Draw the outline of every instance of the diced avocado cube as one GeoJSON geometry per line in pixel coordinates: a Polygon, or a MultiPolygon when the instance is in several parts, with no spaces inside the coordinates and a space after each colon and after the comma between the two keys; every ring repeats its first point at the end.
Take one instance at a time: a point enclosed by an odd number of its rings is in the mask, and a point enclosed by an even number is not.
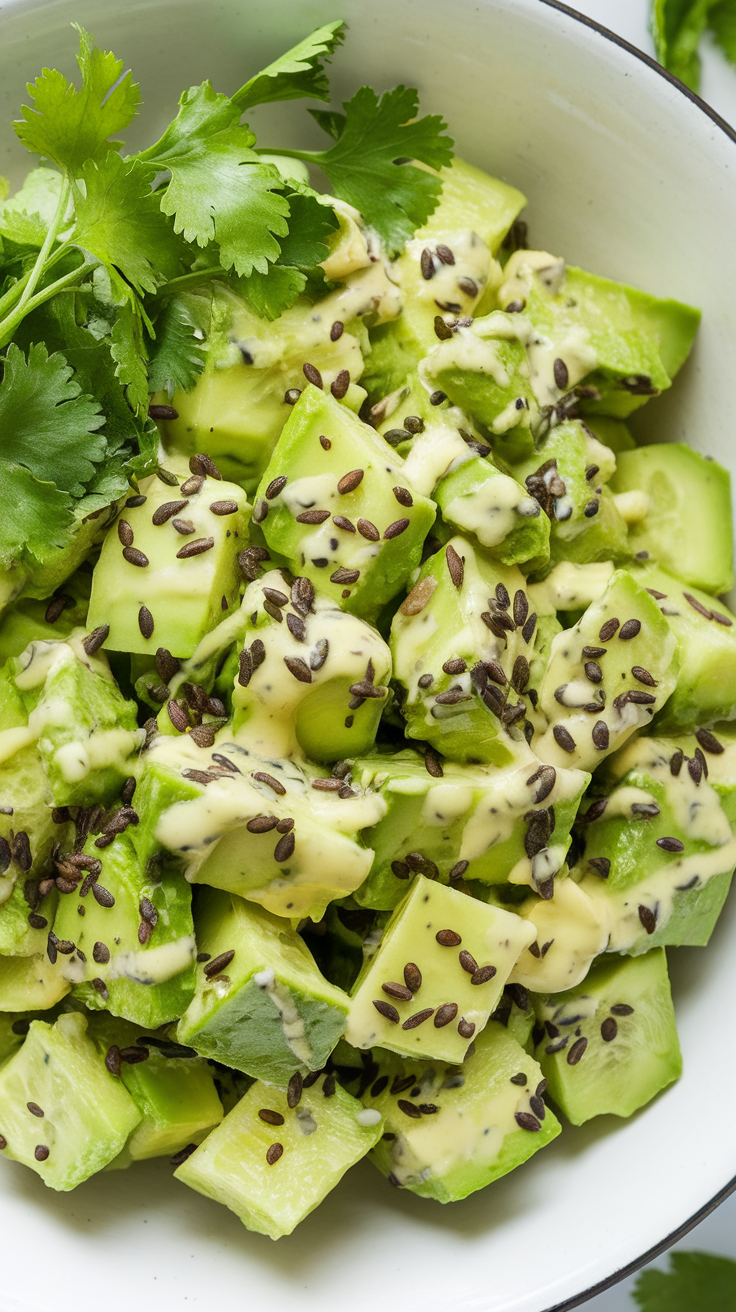
{"type": "Polygon", "coordinates": [[[529,682],[538,617],[521,571],[490,560],[465,537],[457,535],[425,562],[414,586],[393,617],[390,642],[394,664],[394,675],[402,691],[407,736],[430,742],[438,751],[459,762],[505,764],[513,760],[517,744],[524,742],[523,725],[528,712],[529,682]]]}
{"type": "Polygon", "coordinates": [[[247,618],[233,694],[234,731],[254,752],[266,757],[305,755],[316,761],[333,762],[371,749],[386,701],[391,673],[391,654],[381,635],[365,621],[342,610],[327,593],[317,592],[305,575],[291,584],[279,570],[270,570],[247,589],[243,608],[247,618]]]}
{"type": "Polygon", "coordinates": [[[50,641],[68,638],[75,628],[86,625],[91,579],[91,572],[80,570],[64,583],[58,597],[42,600],[24,598],[4,610],[0,624],[0,663],[22,653],[32,641],[41,639],[50,641]]]}
{"type": "Polygon", "coordinates": [[[664,950],[660,948],[635,959],[599,962],[579,987],[557,995],[535,997],[534,1006],[540,1023],[535,1052],[548,1083],[548,1093],[575,1126],[606,1112],[622,1117],[629,1116],[680,1076],[682,1064],[664,950]]]}
{"type": "MultiPolygon", "coordinates": [[[[386,806],[376,794],[331,781],[291,760],[262,760],[237,743],[222,741],[209,751],[197,747],[188,736],[178,739],[160,737],[149,751],[143,778],[143,799],[145,803],[147,769],[158,763],[169,772],[174,790],[177,776],[197,785],[197,795],[190,800],[175,801],[156,817],[143,815],[143,823],[160,845],[181,858],[188,880],[234,892],[278,915],[296,920],[309,916],[318,921],[329,901],[352,893],[368,875],[373,853],[358,840],[359,831],[377,822],[386,806]],[[232,763],[231,769],[222,765],[223,758],[232,763]]],[[[158,793],[158,804],[166,803],[166,790],[158,793]]]]}
{"type": "Polygon", "coordinates": [[[323,978],[302,938],[285,922],[235,896],[210,889],[199,896],[197,907],[197,940],[200,951],[209,957],[198,967],[196,993],[178,1025],[177,1038],[205,1055],[251,1076],[285,1086],[296,1069],[303,1073],[322,1068],[345,1028],[349,1001],[346,995],[323,978]]]}
{"type": "Polygon", "coordinates": [[[80,868],[76,891],[62,895],[49,947],[50,956],[64,952],[68,977],[73,981],[75,994],[91,1011],[104,1009],[149,1029],[176,1020],[187,1006],[194,990],[194,962],[195,950],[189,888],[181,876],[167,868],[142,869],[128,834],[120,834],[111,845],[100,848],[89,838],[84,849],[89,869],[80,868]]]}
{"type": "Polygon", "coordinates": [[[625,421],[611,416],[598,414],[592,415],[588,414],[586,418],[586,424],[598,441],[610,449],[616,456],[620,453],[635,449],[636,443],[630,429],[625,421]]]}
{"type": "Polygon", "coordinates": [[[653,597],[625,570],[616,570],[601,598],[592,604],[574,627],[561,633],[552,641],[551,655],[541,690],[541,706],[550,723],[550,728],[532,743],[540,758],[553,764],[575,765],[592,771],[609,752],[622,745],[635,730],[642,728],[663,705],[675,687],[679,665],[677,642],[653,597]]]}
{"type": "Polygon", "coordinates": [[[27,1016],[22,1013],[0,1013],[0,1069],[7,1060],[15,1054],[22,1045],[29,1028],[31,1019],[35,1018],[32,1014],[27,1016]]]}
{"type": "Polygon", "coordinates": [[[684,584],[659,566],[648,566],[633,571],[635,577],[654,597],[661,612],[678,642],[680,664],[676,687],[657,717],[657,728],[676,733],[696,726],[709,725],[736,718],[736,617],[724,604],[691,585],[684,584]]]}
{"type": "Polygon", "coordinates": [[[731,508],[730,475],[723,466],[681,442],[639,447],[619,454],[616,472],[611,481],[611,489],[618,495],[640,490],[648,497],[648,508],[644,517],[630,528],[631,553],[647,552],[649,558],[687,583],[714,594],[727,593],[733,586],[733,538],[731,508]],[[696,531],[682,533],[682,526],[687,523],[697,526],[696,531]]]}
{"type": "Polygon", "coordinates": [[[435,520],[435,504],[406,485],[400,460],[382,437],[328,394],[309,384],[294,407],[259,486],[254,515],[269,548],[281,556],[295,575],[305,575],[344,610],[368,618],[375,617],[383,606],[396,595],[420,561],[423,543],[435,520]]]}
{"type": "Polygon", "coordinates": [[[522,760],[506,767],[463,766],[429,759],[430,773],[423,759],[407,749],[395,755],[376,755],[355,761],[352,777],[364,787],[370,786],[382,796],[387,808],[385,816],[362,836],[375,853],[370,875],[353,896],[360,906],[391,910],[405,894],[408,881],[420,873],[445,883],[462,879],[493,884],[505,882],[513,871],[543,886],[562,867],[570,840],[570,831],[589,776],[581,771],[543,767],[530,751],[522,760]]]}
{"type": "Polygon", "coordinates": [[[503,1027],[492,1020],[474,1042],[474,1049],[459,1068],[435,1062],[425,1066],[416,1059],[387,1056],[379,1062],[380,1074],[362,1101],[383,1115],[384,1133],[370,1157],[394,1185],[443,1203],[460,1200],[519,1166],[560,1133],[560,1123],[543,1101],[544,1083],[539,1065],[503,1027]]]}
{"type": "Polygon", "coordinates": [[[142,1116],[127,1090],[106,1070],[104,1061],[86,1032],[86,1019],[79,1013],[60,1016],[53,1025],[37,1020],[32,1023],[22,1048],[0,1070],[0,1131],[6,1155],[34,1170],[47,1186],[58,1191],[69,1191],[106,1166],[120,1151],[142,1116]]]}
{"type": "Polygon", "coordinates": [[[226,612],[237,608],[240,583],[237,555],[246,544],[250,507],[240,486],[201,474],[192,474],[184,461],[168,461],[166,472],[176,477],[179,487],[154,477],[141,482],[142,504],[129,505],[139,497],[130,497],[106,536],[94,573],[88,620],[89,627],[110,626],[105,645],[108,650],[154,655],[161,646],[177,657],[189,657],[204,634],[213,628],[226,612]]]}
{"type": "Polygon", "coordinates": [[[349,298],[330,296],[315,305],[304,297],[272,323],[256,315],[233,291],[215,283],[208,283],[206,297],[212,317],[207,336],[207,357],[205,369],[189,392],[177,390],[172,399],[178,417],[162,424],[165,445],[169,451],[187,457],[204,449],[211,455],[225,477],[253,493],[291,410],[287,393],[304,387],[303,364],[310,363],[319,370],[327,387],[345,370],[357,382],[363,369],[361,341],[365,332],[355,313],[368,312],[375,294],[390,295],[382,265],[364,294],[360,290],[361,277],[356,278],[358,286],[349,298]],[[335,342],[329,333],[336,320],[348,325],[335,342]]]}
{"type": "Polygon", "coordinates": [[[0,956],[0,1013],[17,1012],[27,1010],[45,1011],[55,1006],[71,990],[71,983],[63,974],[65,963],[59,959],[53,966],[45,953],[29,956],[0,956]]]}
{"type": "Polygon", "coordinates": [[[230,1207],[249,1229],[277,1239],[292,1232],[302,1219],[317,1207],[347,1171],[373,1147],[382,1132],[381,1120],[369,1117],[360,1102],[335,1083],[334,1076],[326,1075],[303,1091],[295,1107],[295,1094],[256,1082],[207,1139],[175,1172],[175,1177],[202,1194],[230,1207]]]}
{"type": "Polygon", "coordinates": [[[608,917],[596,901],[571,878],[555,878],[551,896],[530,896],[515,909],[535,933],[535,939],[520,956],[510,976],[511,984],[536,991],[560,991],[574,986],[584,979],[592,963],[608,947],[608,917]]]}
{"type": "Polygon", "coordinates": [[[110,804],[135,767],[131,758],[143,741],[144,732],[138,728],[136,703],[124,699],[113,677],[104,654],[88,655],[79,636],[67,642],[33,642],[13,664],[16,670],[15,681],[28,713],[27,740],[36,741],[55,806],[110,804]]]}
{"type": "Polygon", "coordinates": [[[424,1056],[450,1062],[462,1062],[472,1037],[486,1025],[519,954],[533,939],[534,930],[512,913],[483,903],[420,875],[389,921],[376,954],[367,961],[353,991],[346,1033],[347,1041],[357,1048],[383,1047],[399,1053],[424,1056]]]}
{"type": "Polygon", "coordinates": [[[349,1002],[347,996],[322,977],[302,937],[286,922],[236,896],[209,889],[199,895],[197,907],[197,944],[210,957],[197,968],[197,990],[177,1028],[177,1038],[204,1055],[261,1080],[286,1085],[295,1072],[320,1071],[344,1029],[349,1002]]]}
{"type": "Polygon", "coordinates": [[[476,457],[466,461],[443,478],[436,489],[435,498],[445,521],[461,532],[474,534],[481,546],[505,565],[527,565],[531,571],[542,568],[549,559],[550,520],[541,510],[539,503],[513,478],[501,472],[486,458],[476,457]]]}
{"type": "MultiPolygon", "coordinates": [[[[728,890],[736,858],[736,840],[720,792],[735,796],[736,778],[732,765],[736,751],[730,751],[730,780],[722,773],[718,790],[709,783],[707,759],[719,760],[718,752],[706,758],[696,739],[669,739],[638,736],[618,753],[612,765],[620,779],[604,798],[592,800],[593,817],[583,828],[585,846],[576,873],[607,927],[610,950],[638,955],[660,945],[707,945],[728,890]]],[[[707,734],[703,741],[723,751],[723,743],[707,734]]]]}
{"type": "Polygon", "coordinates": [[[606,560],[624,561],[632,554],[626,524],[606,483],[615,467],[613,453],[594,437],[581,421],[572,420],[553,427],[537,452],[523,463],[512,465],[512,474],[537,501],[551,522],[550,550],[553,561],[567,560],[582,563],[606,560]]]}

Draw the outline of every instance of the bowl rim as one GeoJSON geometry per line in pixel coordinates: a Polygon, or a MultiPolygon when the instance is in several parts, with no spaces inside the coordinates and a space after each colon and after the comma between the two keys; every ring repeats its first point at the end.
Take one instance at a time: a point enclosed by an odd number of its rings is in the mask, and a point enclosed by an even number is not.
{"type": "MultiPolygon", "coordinates": [[[[607,1277],[568,1299],[548,1307],[544,1312],[568,1312],[613,1287],[661,1255],[696,1227],[736,1190],[735,1175],[712,1199],[651,1248],[607,1277]]],[[[672,86],[695,106],[732,141],[736,144],[736,129],[695,92],[648,54],[594,19],[559,0],[541,0],[541,3],[594,31],[645,65],[672,86]]]]}

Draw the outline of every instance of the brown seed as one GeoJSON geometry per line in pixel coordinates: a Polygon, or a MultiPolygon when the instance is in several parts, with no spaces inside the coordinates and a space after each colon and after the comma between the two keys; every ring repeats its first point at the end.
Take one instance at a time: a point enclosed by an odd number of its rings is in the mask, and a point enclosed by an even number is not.
{"type": "Polygon", "coordinates": [[[149,563],[148,557],[141,551],[134,547],[124,547],[122,554],[125,560],[132,565],[142,568],[147,567],[149,563]]]}
{"type": "Polygon", "coordinates": [[[619,628],[620,622],[617,618],[612,618],[604,622],[599,631],[599,638],[601,642],[608,642],[614,635],[619,628]]]}
{"type": "Polygon", "coordinates": [[[275,828],[279,819],[275,816],[259,816],[249,820],[246,824],[246,828],[250,833],[260,834],[269,832],[275,828]]]}
{"type": "Polygon", "coordinates": [[[32,865],[32,854],[28,834],[24,831],[19,831],[15,836],[12,845],[12,858],[23,872],[28,872],[32,865]]]}
{"type": "Polygon", "coordinates": [[[471,953],[466,950],[462,950],[459,954],[459,961],[463,969],[468,973],[472,975],[476,973],[478,969],[478,965],[477,962],[471,953]]]}
{"type": "Polygon", "coordinates": [[[628,1016],[634,1013],[634,1008],[628,1004],[613,1004],[610,1009],[612,1014],[620,1016],[628,1016]]]}
{"type": "Polygon", "coordinates": [[[209,508],[212,513],[218,516],[228,516],[238,511],[238,503],[234,500],[219,500],[210,504],[209,508]]]}
{"type": "Polygon", "coordinates": [[[413,1001],[413,995],[410,989],[399,983],[393,982],[387,982],[381,985],[383,991],[389,996],[401,1001],[413,1001]]]}
{"type": "Polygon", "coordinates": [[[341,515],[333,516],[333,521],[338,528],[351,533],[355,533],[355,527],[351,521],[346,517],[341,515]]]}
{"type": "Polygon", "coordinates": [[[187,559],[206,552],[214,547],[214,537],[209,536],[204,538],[199,538],[185,544],[176,554],[177,559],[187,559]]]}
{"type": "Polygon", "coordinates": [[[600,750],[607,750],[609,745],[609,730],[605,721],[600,720],[595,723],[592,732],[593,745],[600,750]]]}
{"type": "Polygon", "coordinates": [[[451,868],[448,874],[448,878],[450,882],[455,882],[461,879],[468,869],[470,863],[466,860],[460,860],[451,868]]]}
{"type": "Polygon", "coordinates": [[[637,636],[641,630],[641,622],[637,619],[629,619],[622,624],[618,637],[622,640],[630,640],[637,636]]]}
{"type": "Polygon", "coordinates": [[[109,1073],[114,1076],[119,1077],[121,1073],[121,1063],[120,1050],[118,1045],[112,1045],[108,1050],[105,1059],[105,1065],[109,1073]]]}
{"type": "Polygon", "coordinates": [[[582,1058],[588,1046],[588,1039],[582,1035],[571,1045],[567,1053],[566,1060],[568,1064],[572,1066],[577,1065],[582,1058]]]}
{"type": "Polygon", "coordinates": [[[511,679],[511,683],[514,689],[519,693],[523,693],[528,684],[530,676],[530,667],[527,659],[524,655],[519,655],[514,662],[511,679]]]}
{"type": "Polygon", "coordinates": [[[541,1123],[535,1116],[530,1113],[524,1112],[515,1112],[515,1119],[520,1128],[529,1131],[537,1131],[541,1130],[541,1123]]]}
{"type": "Polygon", "coordinates": [[[266,1160],[269,1165],[274,1165],[282,1156],[284,1151],[282,1143],[274,1142],[268,1149],[266,1155],[266,1160]]]}
{"type": "Polygon", "coordinates": [[[466,1039],[471,1039],[475,1031],[476,1027],[474,1023],[468,1022],[465,1018],[461,1018],[457,1027],[459,1035],[466,1039]]]}
{"type": "Polygon", "coordinates": [[[344,325],[342,321],[337,320],[332,323],[330,334],[330,340],[335,341],[339,340],[343,333],[344,329],[344,325]]]}
{"type": "Polygon", "coordinates": [[[266,499],[270,501],[276,498],[281,492],[288,482],[287,476],[278,476],[270,482],[266,489],[265,494],[266,499]]]}
{"type": "Polygon", "coordinates": [[[119,540],[124,547],[129,547],[133,545],[134,537],[133,529],[127,521],[122,519],[118,521],[117,529],[119,540]]]}
{"type": "Polygon", "coordinates": [[[278,795],[282,796],[286,794],[286,789],[282,783],[266,772],[259,771],[253,773],[253,778],[258,781],[267,785],[278,795]]]}
{"type": "Polygon", "coordinates": [[[321,389],[323,385],[322,377],[320,371],[313,365],[307,362],[302,367],[303,373],[308,382],[316,387],[321,389]]]}
{"type": "Polygon", "coordinates": [[[451,579],[455,587],[459,589],[462,587],[464,578],[464,565],[462,560],[452,545],[448,544],[446,548],[446,560],[451,579]]]}
{"type": "Polygon", "coordinates": [[[415,584],[399,608],[403,615],[410,616],[418,614],[424,609],[437,587],[437,582],[430,575],[415,584]]]}
{"type": "Polygon", "coordinates": [[[284,1124],[284,1116],[277,1112],[266,1108],[259,1110],[258,1115],[261,1121],[274,1126],[280,1126],[284,1124]]]}
{"type": "Polygon", "coordinates": [[[569,378],[569,372],[567,366],[563,360],[559,357],[554,360],[553,367],[554,378],[557,388],[563,391],[567,389],[569,378]]]}
{"type": "Polygon", "coordinates": [[[205,976],[209,979],[221,973],[231,962],[235,955],[235,950],[228,950],[209,960],[203,968],[205,976]]]}
{"type": "Polygon", "coordinates": [[[606,1017],[601,1025],[600,1030],[603,1041],[607,1043],[612,1041],[616,1038],[618,1031],[618,1026],[616,1020],[612,1017],[606,1017]]]}
{"type": "Polygon", "coordinates": [[[470,981],[472,985],[480,985],[491,980],[496,975],[497,971],[495,967],[491,965],[487,965],[476,970],[472,976],[470,981]]]}
{"type": "Polygon", "coordinates": [[[418,1106],[405,1099],[398,1099],[397,1106],[404,1114],[413,1119],[420,1119],[422,1114],[418,1106]]]}
{"type": "Polygon", "coordinates": [[[436,253],[439,259],[444,263],[448,265],[455,265],[455,258],[451,249],[445,243],[438,243],[436,247],[436,253]]]}
{"type": "Polygon", "coordinates": [[[406,507],[410,507],[413,506],[413,498],[410,492],[406,488],[399,486],[393,487],[393,493],[397,501],[402,505],[406,507]]]}
{"type": "Polygon", "coordinates": [[[152,516],[152,522],[155,526],[159,526],[163,524],[186,508],[189,503],[187,499],[182,500],[172,501],[164,503],[157,507],[152,516]]]}
{"type": "Polygon", "coordinates": [[[295,849],[295,835],[293,831],[289,831],[279,839],[274,850],[274,859],[276,863],[280,864],[290,859],[295,849]]]}
{"type": "Polygon", "coordinates": [[[678,853],[684,851],[684,843],[680,840],[673,837],[661,837],[656,840],[656,845],[663,850],[669,852],[678,853]]]}
{"type": "Polygon", "coordinates": [[[515,624],[519,627],[523,627],[528,615],[529,607],[527,596],[523,590],[517,590],[514,596],[513,603],[513,616],[515,624]]]}
{"type": "Polygon", "coordinates": [[[443,778],[443,769],[439,759],[435,753],[431,748],[426,748],[424,760],[427,772],[434,778],[443,778]]]}
{"type": "Polygon", "coordinates": [[[303,1078],[300,1072],[296,1071],[292,1076],[287,1087],[287,1103],[290,1109],[294,1109],[298,1105],[301,1100],[303,1088],[303,1078]]]}
{"type": "Polygon", "coordinates": [[[330,577],[330,582],[340,585],[351,584],[357,582],[360,576],[360,569],[351,569],[343,567],[338,567],[330,577]]]}
{"type": "Polygon", "coordinates": [[[715,736],[712,732],[704,728],[700,728],[695,730],[695,736],[701,747],[710,754],[718,755],[724,753],[724,746],[715,736]]]}
{"type": "Polygon", "coordinates": [[[587,864],[592,868],[596,875],[603,879],[607,879],[610,873],[611,862],[608,858],[602,857],[597,858],[588,858],[587,864]]]}
{"type": "Polygon", "coordinates": [[[359,533],[366,539],[370,541],[377,541],[380,537],[379,531],[373,523],[362,517],[357,520],[357,528],[359,533]]]}
{"type": "Polygon", "coordinates": [[[212,477],[219,481],[222,479],[222,475],[210,456],[205,453],[197,453],[190,458],[189,463],[189,467],[192,474],[212,477]]]}
{"type": "Polygon", "coordinates": [[[296,518],[296,522],[311,525],[319,525],[325,522],[330,516],[328,511],[324,510],[312,509],[301,513],[296,518]]]}
{"type": "Polygon", "coordinates": [[[437,1010],[435,1014],[433,1023],[436,1028],[441,1028],[452,1022],[458,1014],[458,1006],[455,1002],[442,1004],[437,1010]]]}
{"type": "Polygon", "coordinates": [[[102,907],[107,909],[115,906],[115,899],[112,893],[95,881],[92,887],[91,891],[96,902],[102,907]]]}
{"type": "Polygon", "coordinates": [[[150,939],[153,931],[151,925],[144,921],[139,924],[137,933],[139,944],[144,947],[146,946],[150,939]]]}
{"type": "Polygon", "coordinates": [[[100,648],[109,636],[110,626],[109,624],[100,626],[95,629],[82,640],[82,644],[85,651],[88,656],[93,656],[100,648]]]}
{"type": "Polygon", "coordinates": [[[247,687],[252,676],[253,670],[251,654],[246,647],[240,651],[238,658],[239,663],[238,680],[240,686],[247,687]]]}
{"type": "Polygon", "coordinates": [[[437,942],[442,946],[452,947],[459,946],[462,941],[461,935],[450,929],[444,929],[437,932],[435,936],[437,942]]]}
{"type": "Polygon", "coordinates": [[[588,680],[596,684],[602,682],[603,674],[600,666],[596,661],[590,660],[584,663],[584,671],[588,680]]]}
{"type": "Polygon", "coordinates": [[[330,390],[333,397],[338,400],[343,399],[349,389],[350,383],[350,374],[347,369],[343,369],[337,375],[331,385],[330,390]]]}
{"type": "Polygon", "coordinates": [[[312,683],[312,675],[309,667],[304,660],[298,657],[285,656],[283,659],[286,666],[294,678],[303,683],[312,683]]]}
{"type": "Polygon", "coordinates": [[[403,973],[404,981],[407,987],[415,995],[421,987],[422,981],[422,976],[421,972],[415,963],[410,962],[405,965],[403,973]]]}
{"type": "Polygon", "coordinates": [[[286,404],[293,405],[298,401],[301,395],[301,389],[297,388],[290,388],[285,391],[284,397],[284,401],[286,404]]]}
{"type": "Polygon", "coordinates": [[[181,733],[185,732],[189,725],[188,716],[181,706],[171,698],[167,704],[167,711],[172,724],[177,731],[181,733]]]}
{"type": "Polygon", "coordinates": [[[340,495],[346,495],[353,491],[359,486],[363,479],[364,473],[364,469],[357,469],[349,472],[340,479],[337,485],[337,490],[340,495]]]}
{"type": "Polygon", "coordinates": [[[392,1023],[398,1023],[399,1019],[399,1014],[396,1008],[391,1004],[380,999],[378,1000],[373,1000],[373,1005],[376,1009],[384,1018],[392,1023]]]}
{"type": "Polygon", "coordinates": [[[638,910],[638,915],[641,923],[647,934],[650,935],[654,933],[656,929],[656,917],[653,911],[648,907],[639,903],[638,910]]]}
{"type": "Polygon", "coordinates": [[[106,986],[103,980],[99,978],[94,978],[91,982],[94,989],[103,998],[104,1002],[109,1000],[109,994],[106,986]]]}
{"type": "Polygon", "coordinates": [[[186,536],[190,536],[196,531],[192,521],[183,519],[176,516],[171,522],[175,530],[181,535],[186,536]]]}
{"type": "Polygon", "coordinates": [[[145,606],[141,606],[138,615],[138,622],[141,635],[146,639],[150,639],[154,630],[154,622],[153,617],[149,609],[145,606]]]}
{"type": "Polygon", "coordinates": [[[522,637],[525,643],[530,644],[533,636],[537,621],[537,615],[535,611],[531,613],[522,628],[522,637]]]}
{"type": "Polygon", "coordinates": [[[423,1023],[433,1015],[434,1009],[430,1007],[419,1011],[403,1022],[402,1029],[409,1030],[416,1028],[423,1023]]]}
{"type": "Polygon", "coordinates": [[[389,525],[385,530],[383,535],[385,540],[390,540],[402,535],[410,525],[410,520],[407,518],[402,518],[389,525]]]}
{"type": "Polygon", "coordinates": [[[431,280],[434,275],[434,264],[431,251],[427,246],[422,251],[420,257],[420,268],[422,276],[425,281],[431,280]]]}
{"type": "Polygon", "coordinates": [[[161,647],[156,650],[155,661],[157,671],[164,683],[168,683],[180,669],[180,662],[165,648],[161,647]]]}
{"type": "Polygon", "coordinates": [[[288,604],[288,598],[286,594],[276,589],[268,587],[263,587],[263,594],[272,604],[278,608],[282,608],[288,604]]]}
{"type": "Polygon", "coordinates": [[[571,753],[576,750],[576,746],[575,741],[567,729],[562,724],[556,724],[553,728],[553,736],[558,745],[566,752],[571,753]]]}
{"type": "Polygon", "coordinates": [[[687,765],[688,771],[694,783],[698,786],[702,780],[703,770],[702,762],[699,758],[696,751],[695,757],[687,759],[687,765]]]}
{"type": "Polygon", "coordinates": [[[34,1117],[43,1118],[44,1114],[43,1110],[34,1102],[27,1102],[27,1109],[34,1117]]]}
{"type": "Polygon", "coordinates": [[[98,941],[94,944],[93,951],[93,960],[98,964],[107,964],[110,960],[110,949],[103,943],[98,941]]]}
{"type": "Polygon", "coordinates": [[[296,641],[303,642],[306,640],[306,627],[303,620],[300,617],[290,612],[287,615],[287,626],[290,632],[296,641]]]}
{"type": "Polygon", "coordinates": [[[50,1149],[45,1145],[36,1145],[34,1152],[34,1157],[39,1162],[43,1162],[47,1160],[50,1154],[50,1149]]]}

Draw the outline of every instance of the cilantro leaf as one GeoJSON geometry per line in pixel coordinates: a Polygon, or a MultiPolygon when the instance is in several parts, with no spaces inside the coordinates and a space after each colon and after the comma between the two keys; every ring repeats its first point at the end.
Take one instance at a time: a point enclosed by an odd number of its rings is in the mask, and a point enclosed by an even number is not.
{"type": "Polygon", "coordinates": [[[692,1312],[696,1309],[707,1308],[708,1312],[732,1312],[736,1304],[736,1262],[701,1252],[675,1252],[670,1254],[670,1270],[665,1272],[649,1268],[638,1277],[633,1297],[643,1312],[692,1312]]]}
{"type": "Polygon", "coordinates": [[[56,171],[40,167],[29,173],[19,191],[4,201],[0,208],[0,236],[22,245],[41,247],[57,209],[63,176],[56,171]]]}
{"type": "Polygon", "coordinates": [[[329,100],[329,87],[323,64],[344,40],[344,22],[334,21],[315,31],[248,81],[231,99],[241,113],[256,105],[305,97],[329,100]]]}
{"type": "Polygon", "coordinates": [[[119,150],[121,143],[108,141],[111,136],[128,126],[137,112],[140,99],[138,85],[133,83],[130,72],[122,76],[123,61],[93,45],[93,37],[79,26],[80,44],[78,62],[82,77],[82,87],[79,91],[57,70],[44,69],[41,75],[28,89],[34,105],[21,107],[22,119],[14,123],[16,134],[27,149],[53,160],[71,175],[76,175],[86,160],[102,160],[110,149],[119,150]]]}
{"type": "Polygon", "coordinates": [[[166,391],[171,399],[177,389],[189,391],[204,368],[206,354],[195,332],[203,328],[202,321],[206,308],[203,296],[185,295],[170,298],[155,323],[156,339],[149,367],[149,385],[152,392],[166,391]]]}
{"type": "Polygon", "coordinates": [[[138,292],[153,292],[166,276],[173,276],[178,270],[179,243],[160,210],[158,196],[152,192],[145,171],[134,162],[124,161],[111,151],[101,163],[88,161],[81,171],[80,180],[84,185],[84,192],[77,184],[74,189],[76,223],[70,240],[122,274],[138,292]]]}
{"type": "Polygon", "coordinates": [[[164,213],[174,217],[175,231],[202,247],[215,240],[219,243],[222,266],[248,276],[254,267],[265,274],[269,263],[277,258],[280,249],[277,238],[287,234],[288,201],[278,191],[284,184],[274,166],[262,163],[252,148],[256,136],[245,126],[239,125],[240,109],[225,96],[215,92],[208,81],[183,93],[178,114],[158,143],[135,158],[154,172],[169,170],[172,176],[159,201],[164,213]]]}
{"type": "Polygon", "coordinates": [[[110,352],[116,363],[116,376],[125,388],[128,401],[136,414],[147,414],[149,399],[149,389],[147,365],[147,352],[144,337],[144,325],[141,303],[131,295],[118,307],[110,336],[110,352]]]}
{"type": "Polygon", "coordinates": [[[736,64],[736,3],[732,0],[717,0],[710,12],[709,19],[709,27],[717,43],[721,48],[730,62],[736,64]]]}
{"type": "Polygon", "coordinates": [[[249,278],[240,280],[236,289],[248,304],[250,309],[259,317],[272,322],[291,307],[304,290],[307,282],[306,274],[299,269],[272,264],[265,275],[254,269],[249,278]]]}
{"type": "Polygon", "coordinates": [[[37,560],[43,560],[66,546],[73,518],[70,512],[71,498],[52,483],[38,480],[27,468],[3,460],[0,464],[0,494],[3,500],[3,513],[0,517],[0,563],[7,568],[29,554],[37,560]]]}
{"type": "Polygon", "coordinates": [[[280,255],[265,275],[255,270],[248,279],[239,279],[237,289],[255,314],[272,322],[291,307],[307,286],[307,273],[312,274],[310,290],[321,285],[326,289],[324,276],[319,266],[329,253],[328,239],[340,224],[330,205],[324,204],[309,187],[299,191],[290,193],[288,197],[290,210],[289,231],[282,240],[280,255]]]}
{"type": "Polygon", "coordinates": [[[416,90],[400,86],[378,97],[371,88],[363,87],[343,106],[345,113],[343,123],[333,114],[330,120],[332,130],[342,129],[333,147],[321,152],[293,152],[297,157],[318,165],[328,176],[335,195],[355,206],[378,232],[391,255],[399,254],[418,226],[423,225],[436,206],[442,185],[435,175],[407,161],[417,160],[435,169],[451,163],[453,142],[444,132],[446,125],[438,114],[416,119],[418,99],[416,90]]]}
{"type": "Polygon", "coordinates": [[[701,65],[698,48],[708,23],[709,11],[713,8],[714,0],[653,0],[650,18],[650,28],[654,40],[657,59],[671,72],[692,89],[697,91],[699,86],[701,65]]]}
{"type": "Polygon", "coordinates": [[[0,385],[0,430],[3,434],[2,460],[25,467],[41,482],[53,482],[60,490],[79,496],[106,454],[106,441],[97,431],[105,423],[98,402],[82,392],[77,382],[72,379],[72,369],[61,354],[48,355],[45,345],[41,343],[31,346],[27,360],[18,346],[12,342],[7,351],[3,379],[0,385]]]}

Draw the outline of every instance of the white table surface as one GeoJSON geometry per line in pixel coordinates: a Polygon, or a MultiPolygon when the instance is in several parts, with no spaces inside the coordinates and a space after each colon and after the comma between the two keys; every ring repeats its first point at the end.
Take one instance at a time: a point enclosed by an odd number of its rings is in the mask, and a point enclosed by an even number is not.
{"type": "MultiPolygon", "coordinates": [[[[655,52],[648,30],[648,0],[576,0],[566,0],[571,6],[610,29],[650,55],[655,52]]],[[[731,67],[711,42],[706,39],[702,53],[703,65],[700,94],[725,120],[736,125],[736,68],[731,67]]],[[[674,1248],[707,1251],[736,1258],[736,1193],[674,1248]]],[[[586,1304],[590,1312],[636,1312],[631,1295],[636,1277],[632,1277],[586,1304]]],[[[666,1266],[668,1260],[664,1256],[655,1263],[660,1267],[666,1266]]]]}

